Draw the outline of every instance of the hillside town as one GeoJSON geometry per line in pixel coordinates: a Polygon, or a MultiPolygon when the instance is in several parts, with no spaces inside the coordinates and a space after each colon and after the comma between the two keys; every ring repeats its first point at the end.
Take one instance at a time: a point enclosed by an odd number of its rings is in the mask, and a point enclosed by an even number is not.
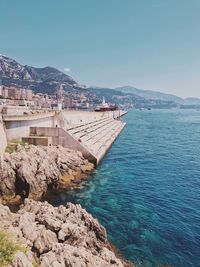
{"type": "Polygon", "coordinates": [[[84,89],[82,93],[66,92],[62,89],[58,89],[55,94],[50,95],[46,93],[37,93],[30,89],[26,89],[18,87],[13,85],[9,86],[2,85],[2,82],[0,82],[0,107],[9,106],[18,106],[29,107],[32,109],[56,110],[61,108],[70,110],[71,109],[93,109],[96,104],[100,103],[101,100],[93,94],[84,89]]]}

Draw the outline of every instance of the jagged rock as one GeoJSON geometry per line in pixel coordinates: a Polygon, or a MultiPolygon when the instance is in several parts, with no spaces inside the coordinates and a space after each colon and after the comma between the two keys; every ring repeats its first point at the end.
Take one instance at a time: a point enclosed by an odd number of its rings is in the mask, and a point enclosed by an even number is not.
{"type": "Polygon", "coordinates": [[[53,232],[49,230],[46,230],[46,229],[44,226],[41,231],[38,234],[38,236],[34,244],[34,248],[41,254],[42,254],[51,250],[52,249],[54,244],[58,242],[56,233],[53,232]]]}
{"type": "Polygon", "coordinates": [[[110,248],[104,227],[99,224],[98,221],[85,211],[80,205],[76,205],[69,203],[65,206],[54,207],[46,202],[39,202],[25,198],[24,204],[17,213],[13,213],[6,207],[0,204],[0,209],[1,227],[12,233],[17,242],[23,243],[26,249],[22,252],[18,252],[9,267],[33,267],[37,262],[37,266],[44,267],[64,267],[66,266],[77,267],[81,266],[86,267],[107,267],[111,266],[115,267],[132,266],[132,265],[116,257],[114,253],[110,248]]]}
{"type": "Polygon", "coordinates": [[[5,153],[4,167],[0,174],[0,198],[3,199],[3,203],[11,202],[28,197],[37,200],[41,199],[45,195],[49,188],[55,188],[60,186],[64,187],[76,182],[76,176],[80,179],[83,174],[93,169],[94,165],[84,158],[81,153],[60,146],[54,147],[31,146],[27,149],[24,149],[12,154],[5,153]]]}
{"type": "Polygon", "coordinates": [[[26,253],[22,252],[18,252],[15,256],[15,257],[11,265],[13,267],[34,267],[34,264],[35,260],[32,254],[33,253],[28,252],[26,253]]]}
{"type": "Polygon", "coordinates": [[[35,221],[35,215],[31,213],[27,212],[23,214],[20,217],[19,221],[19,225],[18,226],[21,231],[24,238],[29,241],[29,244],[27,245],[31,244],[37,240],[37,230],[38,228],[35,221]]]}

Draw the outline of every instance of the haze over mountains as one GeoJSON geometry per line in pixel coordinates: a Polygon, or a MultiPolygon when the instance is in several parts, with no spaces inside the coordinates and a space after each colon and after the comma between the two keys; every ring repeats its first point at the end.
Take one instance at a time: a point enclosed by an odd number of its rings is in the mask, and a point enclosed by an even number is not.
{"type": "Polygon", "coordinates": [[[129,86],[126,86],[117,88],[114,89],[122,92],[125,93],[132,93],[144,98],[149,99],[156,99],[168,101],[173,101],[178,103],[182,103],[183,101],[183,99],[177,96],[169,94],[158,92],[150,90],[144,90],[129,86]]]}
{"type": "Polygon", "coordinates": [[[180,104],[200,104],[200,99],[198,98],[191,97],[189,98],[182,98],[172,94],[169,94],[156,91],[140,89],[130,86],[125,86],[123,87],[115,88],[115,90],[119,90],[120,92],[127,93],[132,93],[145,98],[148,99],[156,99],[168,101],[173,101],[180,104]]]}
{"type": "Polygon", "coordinates": [[[100,97],[105,96],[110,102],[114,102],[118,104],[120,103],[128,105],[134,104],[134,106],[139,108],[143,107],[162,108],[171,108],[175,107],[188,108],[199,108],[200,106],[200,99],[198,98],[182,98],[175,95],[149,90],[145,90],[136,88],[131,86],[123,86],[125,87],[111,88],[107,88],[91,87],[90,90],[94,91],[96,95],[100,97]]]}
{"type": "Polygon", "coordinates": [[[66,74],[52,67],[37,68],[21,64],[10,58],[6,56],[0,55],[0,79],[2,80],[2,84],[6,86],[14,85],[15,86],[26,89],[31,89],[35,92],[45,93],[50,94],[55,94],[57,89],[61,86],[65,92],[78,93],[85,91],[90,91],[96,95],[101,98],[105,95],[106,101],[117,104],[122,104],[128,106],[143,107],[164,108],[181,107],[190,108],[195,107],[195,108],[200,106],[200,99],[196,98],[188,98],[184,99],[174,95],[159,92],[151,90],[144,90],[129,86],[127,86],[111,89],[113,88],[109,88],[89,87],[87,88],[77,83],[73,78],[66,74]]]}

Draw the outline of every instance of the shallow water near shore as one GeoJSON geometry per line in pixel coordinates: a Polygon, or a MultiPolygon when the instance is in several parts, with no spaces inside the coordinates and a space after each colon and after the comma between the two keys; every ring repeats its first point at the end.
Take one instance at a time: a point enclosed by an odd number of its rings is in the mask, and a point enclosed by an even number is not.
{"type": "Polygon", "coordinates": [[[110,241],[119,248],[123,256],[132,261],[138,266],[149,267],[159,266],[161,264],[168,264],[179,267],[200,267],[200,111],[190,110],[131,110],[124,119],[128,123],[123,131],[90,179],[84,182],[83,187],[66,193],[59,193],[51,203],[55,205],[64,204],[68,201],[80,204],[106,227],[110,241]]]}

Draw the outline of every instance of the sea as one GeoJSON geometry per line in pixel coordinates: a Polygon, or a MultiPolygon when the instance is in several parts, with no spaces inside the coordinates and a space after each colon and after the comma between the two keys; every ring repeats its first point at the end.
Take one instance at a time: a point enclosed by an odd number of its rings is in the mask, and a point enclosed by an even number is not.
{"type": "Polygon", "coordinates": [[[127,124],[92,176],[78,188],[72,191],[60,192],[52,202],[56,205],[64,204],[68,201],[79,203],[101,223],[106,228],[109,240],[118,247],[123,256],[134,263],[138,267],[154,267],[165,265],[180,267],[200,267],[200,261],[200,110],[183,110],[179,109],[169,110],[137,110],[133,109],[123,118],[127,124]]]}

